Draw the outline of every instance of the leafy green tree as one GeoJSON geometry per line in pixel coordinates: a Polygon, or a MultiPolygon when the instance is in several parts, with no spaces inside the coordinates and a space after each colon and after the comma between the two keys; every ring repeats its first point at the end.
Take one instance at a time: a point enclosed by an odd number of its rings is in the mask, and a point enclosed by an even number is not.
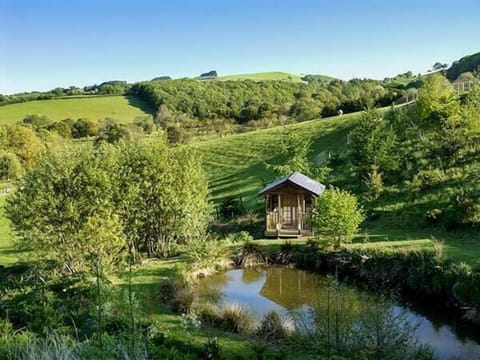
{"type": "Polygon", "coordinates": [[[119,261],[118,255],[125,245],[119,220],[115,213],[112,187],[117,166],[113,150],[109,148],[102,148],[95,152],[91,147],[51,149],[44,160],[19,180],[17,189],[7,200],[6,212],[13,225],[17,238],[17,247],[33,250],[28,254],[35,258],[59,261],[64,272],[73,274],[85,271],[88,266],[88,255],[93,253],[102,258],[103,264],[112,266],[119,261]]]}
{"type": "Polygon", "coordinates": [[[379,170],[388,171],[398,169],[397,140],[396,135],[389,123],[383,120],[381,113],[374,109],[367,109],[364,113],[355,127],[350,134],[350,155],[353,163],[357,168],[362,176],[367,176],[374,165],[379,170]]]}
{"type": "Polygon", "coordinates": [[[439,62],[436,62],[432,67],[433,70],[436,71],[443,70],[447,68],[448,68],[448,64],[439,62]]]}
{"type": "Polygon", "coordinates": [[[0,179],[6,180],[15,179],[19,177],[23,173],[23,169],[21,164],[19,160],[16,155],[10,152],[4,151],[0,151],[0,179]]]}
{"type": "Polygon", "coordinates": [[[418,97],[417,108],[420,124],[427,128],[450,127],[454,127],[458,125],[460,121],[459,112],[460,114],[460,102],[457,94],[448,80],[442,74],[433,74],[425,79],[418,97]]]}
{"type": "Polygon", "coordinates": [[[318,241],[326,247],[332,246],[335,248],[339,248],[341,244],[350,242],[352,237],[357,230],[364,217],[360,208],[356,197],[348,192],[335,188],[329,188],[321,195],[317,201],[313,223],[318,241]]]}
{"type": "Polygon", "coordinates": [[[42,141],[32,129],[28,127],[20,125],[9,125],[5,127],[4,140],[4,148],[6,148],[17,156],[24,168],[30,168],[36,165],[42,157],[45,152],[45,145],[42,141]]]}
{"type": "Polygon", "coordinates": [[[279,147],[279,151],[285,161],[282,165],[273,164],[266,164],[267,168],[273,171],[278,176],[285,176],[290,174],[295,171],[298,171],[308,176],[314,176],[314,165],[308,158],[311,148],[312,141],[307,137],[303,137],[297,132],[291,131],[286,138],[284,137],[279,147]]]}
{"type": "Polygon", "coordinates": [[[72,126],[72,136],[74,139],[87,137],[96,136],[98,132],[98,124],[91,120],[85,118],[81,118],[76,121],[72,126]]]}
{"type": "Polygon", "coordinates": [[[52,120],[47,117],[48,116],[35,114],[33,115],[29,115],[22,120],[22,123],[28,125],[32,126],[35,130],[38,130],[43,128],[47,128],[53,124],[52,120]]]}
{"type": "Polygon", "coordinates": [[[465,100],[465,104],[462,108],[462,118],[465,125],[469,130],[476,130],[480,128],[480,85],[476,85],[466,96],[465,100]]]}
{"type": "Polygon", "coordinates": [[[154,124],[153,119],[149,116],[143,116],[141,117],[136,117],[134,120],[133,124],[143,129],[143,130],[146,134],[150,134],[153,132],[154,128],[154,124]]]}
{"type": "Polygon", "coordinates": [[[120,140],[128,137],[129,133],[127,129],[123,125],[118,123],[115,119],[106,118],[100,126],[96,143],[106,142],[112,144],[119,142],[120,140]]]}
{"type": "Polygon", "coordinates": [[[186,241],[203,236],[206,229],[210,208],[207,200],[208,190],[206,180],[202,169],[196,157],[190,150],[179,148],[169,148],[163,139],[156,139],[142,143],[125,145],[122,150],[120,170],[119,199],[122,220],[124,219],[126,236],[134,241],[131,245],[135,253],[141,250],[146,250],[149,256],[159,255],[168,256],[173,243],[186,241]]]}

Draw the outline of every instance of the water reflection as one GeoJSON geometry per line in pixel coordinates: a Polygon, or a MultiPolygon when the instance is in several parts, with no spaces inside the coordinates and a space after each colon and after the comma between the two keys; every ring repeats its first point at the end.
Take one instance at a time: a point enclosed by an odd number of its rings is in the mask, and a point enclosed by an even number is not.
{"type": "MultiPolygon", "coordinates": [[[[317,304],[328,290],[329,279],[309,272],[296,269],[281,267],[267,267],[267,268],[241,269],[232,270],[206,278],[203,284],[205,286],[218,288],[224,295],[224,302],[237,302],[249,308],[256,317],[260,318],[269,311],[276,311],[285,316],[292,311],[300,311],[308,309],[309,305],[317,304]]],[[[397,304],[393,304],[391,308],[394,313],[406,312],[406,316],[411,323],[417,325],[416,335],[419,342],[429,344],[434,350],[436,358],[440,360],[480,360],[480,344],[471,337],[459,337],[455,331],[446,321],[434,316],[434,322],[429,318],[428,314],[422,314],[408,307],[397,304]]],[[[375,301],[375,296],[367,294],[362,294],[361,301],[375,301]]],[[[351,293],[355,290],[346,290],[351,293]]]]}

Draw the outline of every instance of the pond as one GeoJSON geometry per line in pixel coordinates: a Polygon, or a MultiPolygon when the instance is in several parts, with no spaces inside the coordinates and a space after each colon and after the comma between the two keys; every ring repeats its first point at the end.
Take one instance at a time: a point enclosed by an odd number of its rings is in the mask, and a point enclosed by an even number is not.
{"type": "MultiPolygon", "coordinates": [[[[241,269],[236,269],[208,277],[203,280],[203,286],[213,287],[221,291],[224,302],[236,302],[248,308],[257,319],[261,319],[267,312],[276,311],[285,316],[289,316],[293,312],[301,312],[318,303],[332,287],[330,279],[320,275],[298,269],[282,267],[263,267],[265,268],[241,269]]],[[[387,305],[394,314],[403,312],[405,319],[415,327],[415,335],[419,343],[424,343],[430,345],[434,351],[435,358],[441,360],[480,359],[480,335],[465,328],[457,327],[451,318],[445,313],[441,311],[435,311],[431,305],[426,309],[421,307],[392,302],[387,305]]],[[[375,295],[365,293],[349,287],[348,291],[358,293],[361,297],[361,301],[375,302],[375,295]]]]}

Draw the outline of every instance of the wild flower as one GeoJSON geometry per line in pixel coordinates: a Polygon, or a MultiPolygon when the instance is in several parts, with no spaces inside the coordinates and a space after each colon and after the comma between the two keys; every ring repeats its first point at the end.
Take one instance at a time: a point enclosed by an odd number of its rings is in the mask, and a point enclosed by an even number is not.
{"type": "Polygon", "coordinates": [[[194,313],[183,313],[181,316],[181,326],[184,331],[193,330],[198,330],[201,326],[201,322],[197,315],[194,313]]]}

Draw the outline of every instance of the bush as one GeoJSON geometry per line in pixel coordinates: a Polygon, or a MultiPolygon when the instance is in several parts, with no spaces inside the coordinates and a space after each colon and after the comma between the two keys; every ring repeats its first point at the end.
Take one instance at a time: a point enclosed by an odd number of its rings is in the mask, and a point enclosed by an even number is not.
{"type": "Polygon", "coordinates": [[[222,326],[225,330],[237,333],[244,334],[250,334],[254,331],[255,323],[253,318],[249,311],[238,303],[235,302],[224,305],[220,312],[220,317],[222,326]]]}
{"type": "Polygon", "coordinates": [[[240,254],[235,257],[235,264],[243,268],[252,266],[261,265],[268,263],[268,259],[266,255],[261,247],[250,240],[245,240],[240,250],[240,254]]]}
{"type": "Polygon", "coordinates": [[[221,355],[221,347],[219,343],[217,338],[210,338],[212,339],[207,339],[207,340],[202,346],[200,349],[200,355],[202,359],[209,360],[220,360],[224,358],[221,355]]]}
{"type": "Polygon", "coordinates": [[[187,242],[184,249],[184,254],[188,266],[187,270],[189,277],[196,278],[200,276],[204,276],[225,268],[231,263],[230,256],[230,249],[227,242],[219,240],[215,238],[207,238],[203,239],[194,239],[187,242]]]}
{"type": "Polygon", "coordinates": [[[225,220],[231,220],[243,214],[245,211],[243,204],[242,198],[235,198],[229,197],[231,198],[227,198],[221,202],[218,208],[219,214],[220,217],[225,220]]]}
{"type": "Polygon", "coordinates": [[[276,341],[284,339],[287,335],[288,331],[285,326],[284,321],[277,312],[273,311],[265,314],[256,333],[264,340],[269,341],[276,341]]]}
{"type": "Polygon", "coordinates": [[[326,247],[330,247],[339,248],[342,243],[350,242],[351,238],[358,228],[359,224],[363,221],[364,217],[359,207],[357,199],[355,196],[345,191],[336,188],[332,188],[325,191],[321,197],[317,201],[313,223],[317,239],[326,247]]]}

